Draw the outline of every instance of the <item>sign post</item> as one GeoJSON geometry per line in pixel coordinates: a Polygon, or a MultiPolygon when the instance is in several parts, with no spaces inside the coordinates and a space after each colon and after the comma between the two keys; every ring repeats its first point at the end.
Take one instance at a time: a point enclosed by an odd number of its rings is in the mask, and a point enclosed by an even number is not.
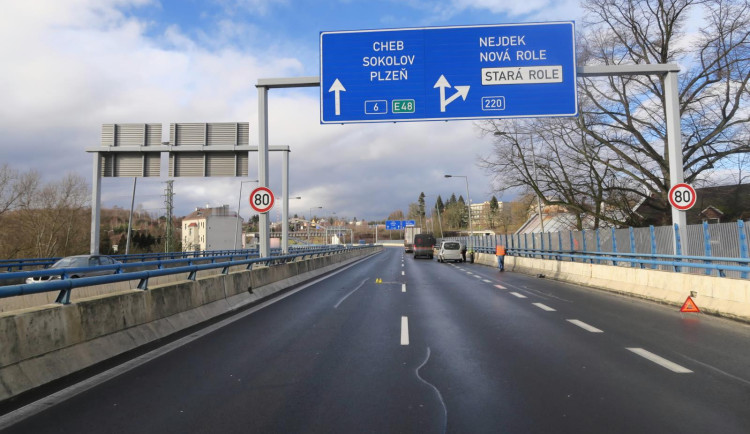
{"type": "Polygon", "coordinates": [[[321,123],[384,122],[558,116],[578,116],[576,84],[575,27],[572,21],[562,22],[374,30],[320,32],[321,78],[321,123]]]}

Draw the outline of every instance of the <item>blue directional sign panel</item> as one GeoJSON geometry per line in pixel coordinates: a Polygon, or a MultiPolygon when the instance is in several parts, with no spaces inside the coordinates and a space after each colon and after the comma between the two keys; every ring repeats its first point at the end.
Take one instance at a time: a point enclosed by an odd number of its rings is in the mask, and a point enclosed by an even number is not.
{"type": "Polygon", "coordinates": [[[403,226],[401,224],[402,221],[396,220],[387,220],[386,223],[386,230],[397,230],[402,229],[403,226]]]}
{"type": "Polygon", "coordinates": [[[416,223],[415,220],[386,220],[386,230],[398,230],[403,229],[407,226],[415,226],[416,223]]]}
{"type": "Polygon", "coordinates": [[[575,57],[574,22],[520,24],[325,32],[320,33],[321,123],[383,122],[560,116],[577,116],[576,66],[575,57]]]}

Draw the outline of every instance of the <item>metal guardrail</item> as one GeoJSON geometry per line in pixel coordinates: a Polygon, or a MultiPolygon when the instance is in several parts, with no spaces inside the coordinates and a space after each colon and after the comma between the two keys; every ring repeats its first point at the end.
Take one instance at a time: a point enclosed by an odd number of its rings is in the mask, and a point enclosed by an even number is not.
{"type": "MultiPolygon", "coordinates": [[[[121,255],[105,255],[124,263],[140,262],[169,259],[204,258],[219,257],[223,257],[231,255],[238,256],[243,256],[247,254],[258,254],[258,249],[247,249],[245,250],[220,250],[152,253],[121,255]]],[[[48,258],[5,259],[0,259],[0,269],[5,269],[7,272],[20,271],[25,268],[36,267],[46,268],[58,261],[62,257],[52,257],[48,258]]],[[[290,246],[290,251],[297,251],[308,249],[320,248],[322,245],[305,245],[303,246],[290,246]]],[[[275,248],[271,250],[271,255],[277,255],[281,254],[281,248],[275,248]]]]}
{"type": "Polygon", "coordinates": [[[139,280],[138,289],[147,290],[149,278],[183,273],[188,273],[188,280],[194,280],[198,271],[222,268],[221,274],[228,274],[229,267],[245,265],[248,271],[255,264],[271,265],[290,262],[300,257],[309,256],[319,256],[370,247],[371,246],[317,246],[316,248],[308,247],[296,249],[294,254],[272,256],[263,258],[250,258],[258,253],[235,254],[220,256],[154,261],[134,263],[124,263],[104,266],[71,268],[51,270],[20,271],[0,274],[0,280],[14,279],[43,276],[60,276],[61,280],[24,284],[11,285],[0,287],[0,298],[5,298],[39,293],[60,291],[55,303],[69,304],[71,292],[75,288],[135,280],[139,280]],[[77,278],[68,278],[76,273],[115,270],[115,274],[77,278]],[[155,270],[147,270],[124,272],[127,268],[145,267],[155,267],[155,270]],[[207,264],[192,264],[193,261],[210,260],[207,264]],[[244,256],[244,259],[234,260],[235,256],[244,256]],[[170,264],[174,267],[164,268],[170,264]]]}
{"type": "MultiPolygon", "coordinates": [[[[537,257],[542,259],[565,260],[600,264],[604,263],[613,265],[630,264],[632,267],[658,269],[676,272],[696,272],[700,269],[706,275],[711,275],[715,270],[719,277],[737,277],[747,279],[750,274],[750,259],[748,253],[747,241],[744,235],[744,223],[738,220],[739,257],[720,257],[711,255],[711,245],[707,223],[702,228],[705,238],[705,250],[707,254],[703,256],[678,254],[682,251],[682,241],[679,236],[677,225],[669,229],[674,232],[678,255],[656,253],[654,228],[650,227],[651,253],[636,252],[633,228],[619,231],[629,232],[629,252],[618,252],[615,235],[615,229],[610,229],[612,233],[611,240],[613,251],[603,251],[599,241],[599,230],[594,231],[597,251],[587,250],[585,236],[582,240],[582,249],[553,249],[545,246],[552,246],[554,241],[552,233],[541,234],[539,248],[535,241],[535,236],[531,236],[531,243],[517,234],[472,237],[473,252],[494,254],[497,244],[504,244],[509,256],[537,257]],[[733,276],[726,275],[731,271],[733,276]],[[545,244],[545,234],[547,239],[545,244]]],[[[443,240],[459,241],[467,246],[469,237],[451,237],[443,240]]],[[[563,246],[562,233],[555,233],[556,245],[563,246]]],[[[574,245],[573,235],[569,232],[570,246],[574,245]]]]}

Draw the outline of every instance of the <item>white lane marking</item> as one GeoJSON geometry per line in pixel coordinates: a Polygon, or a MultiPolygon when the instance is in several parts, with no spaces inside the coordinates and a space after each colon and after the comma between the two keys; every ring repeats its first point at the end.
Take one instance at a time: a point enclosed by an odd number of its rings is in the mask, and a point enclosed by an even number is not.
{"type": "Polygon", "coordinates": [[[568,319],[567,321],[583,329],[593,333],[603,333],[603,331],[586,323],[576,319],[568,319]]]}
{"type": "Polygon", "coordinates": [[[474,275],[475,278],[482,279],[482,277],[478,275],[474,275]]]}
{"type": "Polygon", "coordinates": [[[444,423],[442,432],[446,432],[447,422],[447,407],[439,390],[437,387],[423,379],[419,373],[420,369],[426,365],[430,358],[431,352],[430,347],[427,347],[427,354],[426,358],[421,365],[417,368],[415,372],[418,379],[429,386],[434,390],[438,397],[442,405],[444,414],[444,423]]]}
{"type": "Polygon", "coordinates": [[[502,289],[507,289],[504,286],[497,284],[493,286],[497,287],[495,288],[502,289]]]}
{"type": "Polygon", "coordinates": [[[492,281],[485,279],[483,279],[483,282],[488,283],[492,283],[492,281]]]}
{"type": "Polygon", "coordinates": [[[550,312],[556,311],[556,309],[550,307],[542,303],[534,303],[532,304],[543,310],[550,312]]]}
{"type": "Polygon", "coordinates": [[[686,359],[692,362],[700,365],[717,373],[728,377],[733,379],[733,380],[741,382],[747,384],[745,385],[750,385],[750,381],[746,379],[742,378],[721,370],[711,365],[701,362],[686,355],[681,353],[676,353],[686,359]]]}
{"type": "MultiPolygon", "coordinates": [[[[246,310],[242,311],[212,325],[201,329],[193,333],[126,362],[110,369],[36,401],[0,417],[0,430],[4,429],[54,406],[70,399],[75,396],[166,354],[188,344],[224,327],[293,295],[302,290],[326,280],[351,268],[372,257],[367,256],[329,274],[313,280],[277,297],[272,298],[246,310]]],[[[243,307],[250,302],[243,302],[230,307],[230,312],[243,307]]]]}
{"type": "Polygon", "coordinates": [[[403,272],[402,270],[401,275],[404,276],[405,274],[404,270],[403,272]]]}
{"type": "Polygon", "coordinates": [[[402,262],[401,266],[404,267],[404,264],[402,262]]]}
{"type": "Polygon", "coordinates": [[[528,298],[524,295],[516,292],[511,292],[510,294],[518,298],[522,298],[523,299],[528,298]]]}
{"type": "Polygon", "coordinates": [[[402,315],[401,320],[401,334],[400,343],[402,346],[405,345],[409,345],[409,340],[408,321],[408,317],[402,315]]]}
{"type": "Polygon", "coordinates": [[[406,283],[402,284],[402,292],[404,292],[405,294],[406,290],[406,284],[404,284],[406,283]]]}
{"type": "Polygon", "coordinates": [[[691,373],[694,372],[682,366],[661,357],[644,349],[640,348],[625,348],[632,352],[673,372],[678,373],[691,373]]]}
{"type": "Polygon", "coordinates": [[[358,286],[353,290],[349,292],[349,293],[339,300],[337,304],[333,307],[337,310],[338,306],[352,294],[362,287],[367,281],[370,278],[367,278],[361,282],[359,286],[358,286]]]}

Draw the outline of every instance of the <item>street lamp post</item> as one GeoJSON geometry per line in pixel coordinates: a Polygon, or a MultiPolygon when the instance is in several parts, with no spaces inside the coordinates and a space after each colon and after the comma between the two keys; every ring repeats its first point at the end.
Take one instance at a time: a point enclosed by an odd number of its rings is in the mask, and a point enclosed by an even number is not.
{"type": "Polygon", "coordinates": [[[449,175],[447,174],[443,177],[448,178],[457,177],[464,178],[466,183],[467,195],[467,200],[469,223],[469,236],[467,248],[469,251],[473,251],[472,241],[473,227],[472,223],[471,206],[471,201],[470,197],[468,181],[468,177],[463,175],[449,175]]]}
{"type": "Polygon", "coordinates": [[[241,181],[240,186],[238,201],[237,220],[235,232],[235,237],[234,250],[237,250],[237,243],[238,239],[241,235],[240,234],[240,227],[239,229],[240,221],[240,211],[242,195],[242,187],[244,183],[258,182],[258,180],[251,180],[247,181],[241,181]]]}
{"type": "Polygon", "coordinates": [[[309,219],[307,227],[308,227],[308,244],[310,244],[310,228],[312,221],[312,210],[315,209],[321,209],[324,207],[322,206],[318,206],[316,207],[311,207],[309,213],[309,219]]]}

